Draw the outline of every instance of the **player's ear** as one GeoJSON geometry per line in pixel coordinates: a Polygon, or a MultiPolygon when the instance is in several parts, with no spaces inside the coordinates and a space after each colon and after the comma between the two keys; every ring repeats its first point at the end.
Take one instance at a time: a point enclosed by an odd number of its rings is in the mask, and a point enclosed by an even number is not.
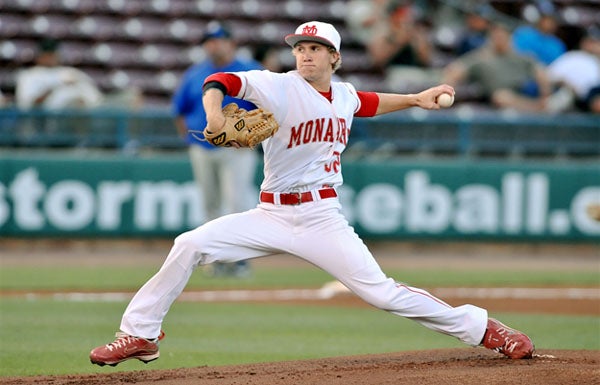
{"type": "Polygon", "coordinates": [[[331,55],[330,56],[330,63],[332,67],[333,72],[337,71],[341,66],[342,61],[341,57],[341,53],[332,49],[330,51],[331,55]]]}
{"type": "Polygon", "coordinates": [[[339,52],[338,52],[334,50],[330,50],[330,64],[332,65],[337,62],[337,61],[339,58],[339,52]]]}

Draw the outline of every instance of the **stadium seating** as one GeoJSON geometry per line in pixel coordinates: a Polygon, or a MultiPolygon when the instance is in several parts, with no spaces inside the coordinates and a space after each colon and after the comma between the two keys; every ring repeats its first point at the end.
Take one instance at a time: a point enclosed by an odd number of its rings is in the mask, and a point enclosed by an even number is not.
{"type": "MultiPolygon", "coordinates": [[[[344,23],[346,1],[294,0],[194,0],[14,0],[3,2],[0,17],[0,88],[5,95],[14,94],[14,72],[33,63],[32,49],[41,37],[51,37],[59,39],[64,43],[62,48],[66,64],[77,66],[88,73],[98,73],[97,68],[108,72],[120,70],[126,73],[140,69],[162,71],[167,69],[179,75],[193,62],[193,58],[185,55],[199,41],[204,27],[212,19],[226,20],[230,23],[239,42],[250,54],[255,46],[265,43],[285,48],[282,37],[303,21],[317,19],[333,23],[341,33],[344,44],[344,64],[339,75],[355,80],[364,87],[386,92],[379,70],[373,68],[363,53],[364,47],[356,41],[344,23]]],[[[564,20],[571,23],[588,24],[599,22],[599,13],[591,11],[594,6],[588,1],[554,1],[561,7],[564,20]]],[[[152,87],[142,90],[150,102],[166,106],[174,90],[160,87],[152,87]]],[[[497,2],[503,6],[522,7],[525,2],[515,1],[497,2]]],[[[441,66],[446,59],[442,54],[436,64],[441,66]]]]}
{"type": "MultiPolygon", "coordinates": [[[[256,46],[268,44],[278,48],[284,69],[292,69],[294,62],[282,38],[303,21],[317,19],[333,23],[340,32],[343,40],[343,66],[338,75],[365,90],[390,91],[390,85],[379,70],[372,67],[363,51],[365,47],[356,40],[345,23],[345,7],[348,1],[293,0],[12,0],[1,2],[0,23],[0,90],[10,99],[14,94],[15,73],[33,63],[36,45],[41,38],[50,37],[61,40],[61,55],[65,64],[77,67],[92,76],[106,93],[134,87],[143,93],[146,108],[126,118],[121,113],[93,112],[88,116],[59,114],[24,116],[21,112],[8,108],[0,113],[0,147],[44,146],[96,146],[112,148],[130,148],[132,142],[139,146],[153,145],[163,148],[176,148],[182,145],[176,136],[168,110],[171,97],[183,72],[192,64],[202,59],[204,54],[198,43],[208,22],[214,19],[225,20],[230,24],[244,54],[251,55],[256,46]],[[93,118],[90,138],[82,141],[75,129],[77,121],[93,118]],[[136,128],[143,124],[146,135],[138,135],[136,128]],[[57,122],[64,124],[59,132],[54,130],[57,122]]],[[[477,119],[465,121],[457,114],[441,115],[445,119],[407,114],[367,122],[358,118],[352,135],[357,139],[347,151],[357,157],[377,149],[378,155],[411,153],[428,154],[477,154],[561,156],[600,156],[600,122],[592,117],[575,117],[558,122],[552,117],[513,121],[481,113],[477,119]]],[[[556,0],[564,26],[600,24],[600,15],[594,2],[579,0],[556,0]]],[[[435,39],[437,30],[433,28],[431,37],[441,53],[436,58],[436,67],[449,61],[448,46],[435,39]]],[[[491,2],[517,12],[528,2],[512,0],[491,2]]],[[[459,1],[445,0],[440,3],[464,3],[459,1]]]]}
{"type": "MultiPolygon", "coordinates": [[[[154,70],[158,73],[167,69],[179,76],[199,55],[188,55],[193,46],[197,46],[205,26],[212,19],[228,20],[240,45],[246,48],[246,52],[251,53],[254,46],[266,43],[285,48],[282,38],[304,20],[317,18],[335,23],[344,35],[343,15],[335,13],[335,6],[340,7],[344,2],[301,1],[213,0],[126,0],[15,0],[4,3],[0,19],[0,37],[1,47],[0,88],[5,95],[12,95],[14,91],[14,74],[21,68],[32,64],[36,42],[45,37],[57,38],[62,42],[61,51],[65,64],[76,66],[96,77],[103,87],[110,91],[111,83],[105,81],[102,71],[108,73],[119,70],[127,74],[135,85],[135,73],[141,70],[154,70]]],[[[150,102],[162,106],[167,105],[174,90],[138,81],[137,85],[144,83],[143,92],[150,102]]],[[[369,69],[359,60],[349,60],[348,71],[369,69]]],[[[348,48],[353,46],[348,40],[348,48]]]]}

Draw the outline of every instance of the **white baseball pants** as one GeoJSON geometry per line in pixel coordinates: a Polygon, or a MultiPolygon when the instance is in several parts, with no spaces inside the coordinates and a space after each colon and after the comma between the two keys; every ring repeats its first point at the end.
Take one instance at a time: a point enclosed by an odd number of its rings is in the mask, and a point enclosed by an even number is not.
{"type": "Polygon", "coordinates": [[[284,253],[295,255],[325,270],[364,300],[376,307],[413,320],[430,329],[453,336],[472,346],[479,345],[484,335],[487,323],[487,310],[471,305],[452,307],[423,290],[398,283],[385,275],[370,252],[341,213],[338,199],[332,198],[290,206],[261,203],[254,209],[245,212],[224,216],[178,236],[161,269],[133,297],[122,318],[121,330],[131,335],[154,339],[159,334],[162,322],[170,307],[183,290],[196,266],[218,261],[229,262],[284,253]]]}

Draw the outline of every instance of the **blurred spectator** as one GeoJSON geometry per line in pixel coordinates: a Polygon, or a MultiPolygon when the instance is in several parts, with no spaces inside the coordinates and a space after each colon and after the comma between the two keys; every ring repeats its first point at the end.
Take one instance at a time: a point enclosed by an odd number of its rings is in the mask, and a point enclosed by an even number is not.
{"type": "Polygon", "coordinates": [[[6,97],[4,95],[2,91],[0,89],[0,108],[6,107],[8,105],[8,101],[6,97]]]}
{"type": "MultiPolygon", "coordinates": [[[[202,101],[202,87],[205,79],[213,73],[262,69],[261,65],[254,60],[246,61],[238,57],[236,44],[233,39],[232,33],[228,27],[215,21],[210,22],[202,40],[202,45],[207,59],[194,65],[186,71],[176,92],[173,97],[173,107],[176,118],[175,123],[179,133],[189,143],[189,153],[193,174],[202,194],[204,208],[207,220],[212,220],[224,214],[245,211],[252,207],[256,200],[257,194],[254,183],[258,158],[256,150],[245,148],[236,149],[215,147],[204,140],[202,133],[207,123],[202,101]]],[[[216,276],[223,275],[245,276],[250,272],[247,260],[233,264],[214,264],[211,274],[216,276]]],[[[252,103],[226,96],[223,105],[234,102],[241,108],[249,110],[256,108],[252,103]]]]}
{"type": "Polygon", "coordinates": [[[254,60],[261,64],[263,68],[273,72],[283,72],[282,64],[279,58],[277,47],[270,44],[259,44],[254,47],[253,56],[254,60]]]}
{"type": "Polygon", "coordinates": [[[59,48],[59,41],[46,39],[39,43],[34,67],[20,71],[17,76],[16,87],[16,106],[23,109],[39,107],[51,109],[74,108],[87,108],[100,106],[104,97],[90,76],[75,68],[60,65],[59,48]]]}
{"type": "Polygon", "coordinates": [[[590,90],[587,97],[585,101],[585,105],[589,111],[595,114],[600,114],[600,85],[598,85],[590,90]]]}
{"type": "Polygon", "coordinates": [[[552,106],[555,111],[565,111],[575,106],[584,111],[600,112],[599,104],[600,74],[600,30],[593,28],[584,30],[578,45],[578,49],[568,51],[555,60],[548,66],[548,70],[550,78],[554,83],[561,87],[560,91],[563,96],[561,99],[557,99],[555,105],[552,106]]]}
{"type": "Polygon", "coordinates": [[[396,0],[390,2],[387,9],[386,24],[383,29],[376,32],[367,48],[373,65],[385,73],[387,83],[390,89],[402,88],[406,93],[413,89],[419,89],[437,82],[440,76],[432,76],[431,72],[433,45],[430,41],[430,27],[414,13],[415,9],[410,2],[396,0]]]}
{"type": "Polygon", "coordinates": [[[399,65],[421,67],[429,67],[431,63],[432,45],[429,40],[429,32],[426,26],[419,20],[415,17],[412,7],[409,3],[402,1],[391,1],[387,9],[388,11],[386,18],[387,23],[383,29],[375,34],[369,44],[368,48],[373,64],[379,67],[385,68],[394,65],[399,65]]]}
{"type": "Polygon", "coordinates": [[[490,27],[488,42],[482,47],[461,56],[452,62],[444,71],[444,82],[456,86],[464,82],[476,84],[484,101],[490,103],[495,107],[512,109],[532,112],[545,110],[547,98],[550,94],[550,82],[543,66],[530,57],[517,54],[512,50],[510,26],[503,23],[495,22],[490,27]]]}
{"type": "Polygon", "coordinates": [[[515,51],[522,54],[532,55],[537,60],[547,66],[566,51],[566,45],[556,34],[558,27],[558,19],[553,5],[549,2],[543,2],[538,5],[539,17],[535,25],[524,25],[517,28],[513,34],[513,43],[515,51]]]}
{"type": "Polygon", "coordinates": [[[68,108],[93,108],[101,106],[134,108],[140,106],[142,97],[139,91],[135,88],[103,94],[92,78],[82,71],[73,67],[61,65],[60,50],[60,44],[57,40],[45,39],[39,42],[34,66],[20,71],[17,75],[15,94],[16,106],[21,109],[42,108],[54,110],[68,108]]]}
{"type": "Polygon", "coordinates": [[[459,36],[454,53],[459,56],[478,48],[479,48],[485,44],[487,37],[490,20],[493,10],[490,5],[486,4],[475,8],[467,13],[464,20],[464,27],[459,36]]]}
{"type": "Polygon", "coordinates": [[[388,7],[391,0],[351,0],[347,3],[346,10],[346,15],[345,22],[351,35],[364,46],[368,46],[371,42],[375,33],[386,26],[386,21],[388,14],[388,7]]]}

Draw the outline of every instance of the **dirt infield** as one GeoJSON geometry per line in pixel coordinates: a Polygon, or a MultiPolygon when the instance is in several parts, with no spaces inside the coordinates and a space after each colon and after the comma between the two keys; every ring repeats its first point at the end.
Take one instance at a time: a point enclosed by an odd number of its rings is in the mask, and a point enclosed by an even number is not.
{"type": "Polygon", "coordinates": [[[434,385],[460,384],[464,385],[523,384],[537,385],[598,384],[600,380],[600,351],[584,352],[580,351],[554,350],[538,352],[535,358],[527,360],[511,360],[481,348],[463,348],[348,357],[229,366],[204,367],[168,370],[154,370],[75,376],[45,376],[22,378],[4,378],[2,383],[8,385],[50,384],[55,385],[114,385],[118,384],[159,385],[296,385],[304,384],[319,385],[411,384],[434,385]]]}
{"type": "MultiPolygon", "coordinates": [[[[125,384],[148,385],[265,385],[440,384],[480,385],[485,384],[600,384],[600,351],[544,350],[538,351],[532,360],[511,360],[484,348],[447,349],[268,363],[159,370],[152,370],[152,363],[140,371],[97,374],[0,378],[0,383],[10,385],[48,384],[55,385],[108,385],[125,384]]],[[[521,269],[597,269],[599,260],[598,248],[590,245],[579,248],[557,245],[542,247],[538,245],[480,245],[476,244],[419,246],[408,244],[377,244],[370,247],[383,266],[430,267],[445,263],[451,258],[453,267],[460,263],[466,270],[492,266],[500,262],[504,268],[511,266],[521,269]]],[[[97,264],[118,263],[133,264],[152,261],[158,265],[163,258],[162,252],[169,249],[169,241],[152,243],[113,245],[76,242],[65,247],[65,243],[27,244],[4,244],[2,261],[6,264],[21,263],[50,264],[62,259],[67,263],[97,264]]],[[[465,296],[458,291],[435,292],[445,288],[426,288],[453,304],[475,302],[491,311],[533,312],[555,314],[577,314],[600,315],[600,303],[598,296],[575,298],[573,292],[557,291],[559,298],[544,297],[555,291],[538,291],[526,295],[516,291],[484,291],[479,297],[472,287],[465,296]]],[[[301,303],[346,306],[369,306],[350,294],[340,293],[329,298],[293,299],[301,303]]],[[[254,262],[258,267],[263,263],[286,266],[304,262],[284,257],[254,262]]],[[[198,293],[191,292],[180,300],[198,300],[198,293]]],[[[64,295],[68,293],[37,293],[41,295],[64,295]]],[[[272,298],[263,298],[255,301],[279,301],[272,298]]]]}

